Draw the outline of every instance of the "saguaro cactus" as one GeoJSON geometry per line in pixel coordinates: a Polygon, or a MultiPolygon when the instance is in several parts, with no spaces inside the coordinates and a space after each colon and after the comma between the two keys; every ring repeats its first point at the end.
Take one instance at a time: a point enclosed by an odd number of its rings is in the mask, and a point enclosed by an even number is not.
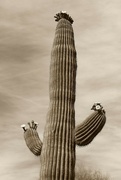
{"type": "Polygon", "coordinates": [[[41,162],[40,179],[43,180],[75,180],[75,146],[76,144],[81,146],[89,144],[99,132],[100,132],[104,125],[106,120],[105,113],[100,103],[95,104],[92,108],[95,112],[90,115],[83,123],[79,125],[75,128],[75,111],[74,106],[75,100],[76,78],[76,68],[77,70],[76,53],[74,39],[74,35],[72,25],[73,21],[71,17],[65,12],[61,12],[55,15],[55,19],[58,23],[56,29],[54,41],[51,54],[50,73],[50,82],[49,86],[50,98],[49,110],[47,116],[46,127],[45,125],[43,145],[38,135],[34,121],[31,123],[29,123],[29,129],[26,129],[24,124],[22,127],[24,130],[24,137],[27,145],[30,150],[36,155],[40,155],[41,162]]]}

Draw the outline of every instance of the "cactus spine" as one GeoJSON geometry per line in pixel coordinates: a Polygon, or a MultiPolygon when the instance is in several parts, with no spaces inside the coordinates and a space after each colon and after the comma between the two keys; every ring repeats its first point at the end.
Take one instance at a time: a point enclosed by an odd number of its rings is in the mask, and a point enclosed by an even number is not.
{"type": "Polygon", "coordinates": [[[75,180],[75,145],[85,146],[91,142],[94,138],[102,129],[106,121],[105,112],[103,108],[100,103],[94,104],[92,108],[95,112],[90,115],[84,122],[80,124],[75,128],[75,112],[74,105],[75,101],[76,79],[76,70],[77,66],[76,61],[76,53],[74,39],[74,35],[72,26],[73,20],[66,12],[59,12],[55,17],[58,22],[56,29],[54,41],[51,54],[50,73],[50,82],[49,86],[50,98],[49,110],[47,116],[46,127],[45,125],[43,144],[39,138],[38,134],[36,130],[37,127],[35,122],[29,123],[29,129],[25,129],[25,125],[20,126],[24,129],[24,135],[25,141],[29,149],[36,155],[41,155],[41,161],[40,180],[75,180]]]}

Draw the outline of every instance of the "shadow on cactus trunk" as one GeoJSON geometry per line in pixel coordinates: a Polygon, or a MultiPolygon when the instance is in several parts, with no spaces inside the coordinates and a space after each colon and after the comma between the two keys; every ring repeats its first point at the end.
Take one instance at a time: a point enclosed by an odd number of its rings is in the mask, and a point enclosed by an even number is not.
{"type": "Polygon", "coordinates": [[[37,129],[37,125],[35,122],[29,123],[29,127],[27,130],[24,124],[22,127],[24,130],[24,135],[25,141],[28,147],[36,156],[41,155],[40,158],[41,165],[40,174],[40,180],[75,180],[75,148],[76,144],[82,146],[89,144],[100,131],[103,127],[106,121],[105,112],[103,108],[100,103],[95,103],[92,108],[95,112],[90,115],[84,122],[80,124],[75,128],[75,109],[74,109],[76,89],[76,68],[77,70],[76,52],[74,38],[74,34],[72,26],[73,20],[67,13],[63,11],[55,15],[55,19],[58,23],[56,28],[54,41],[51,54],[50,71],[49,96],[50,95],[49,111],[47,117],[44,133],[43,144],[38,136],[37,129]]]}

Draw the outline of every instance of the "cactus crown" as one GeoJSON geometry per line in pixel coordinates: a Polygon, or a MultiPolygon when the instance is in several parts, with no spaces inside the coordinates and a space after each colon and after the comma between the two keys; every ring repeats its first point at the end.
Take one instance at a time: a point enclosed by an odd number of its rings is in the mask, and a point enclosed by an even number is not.
{"type": "Polygon", "coordinates": [[[71,24],[74,22],[72,18],[71,17],[70,15],[69,17],[69,13],[68,15],[66,11],[61,11],[54,16],[55,17],[55,21],[58,21],[63,18],[64,19],[68,20],[71,24]]]}

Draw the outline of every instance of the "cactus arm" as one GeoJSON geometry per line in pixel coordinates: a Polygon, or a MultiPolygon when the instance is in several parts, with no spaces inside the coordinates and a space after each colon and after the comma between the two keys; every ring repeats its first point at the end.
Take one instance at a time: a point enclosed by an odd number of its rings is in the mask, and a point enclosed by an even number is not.
{"type": "Polygon", "coordinates": [[[49,85],[50,93],[50,103],[49,108],[44,135],[43,145],[41,157],[41,166],[40,179],[43,180],[74,180],[75,175],[74,170],[75,172],[75,141],[74,137],[75,121],[75,115],[74,104],[75,100],[76,68],[76,53],[74,41],[74,36],[72,26],[69,15],[65,14],[66,13],[60,12],[57,19],[58,22],[56,30],[55,37],[52,49],[51,57],[50,70],[50,87],[49,85]]]}
{"type": "Polygon", "coordinates": [[[104,127],[106,120],[105,112],[102,108],[102,105],[100,109],[99,104],[98,106],[97,104],[97,108],[99,108],[99,109],[95,109],[94,104],[92,109],[95,111],[91,114],[91,115],[87,117],[85,121],[77,126],[75,129],[75,143],[80,146],[84,146],[89,144],[89,143],[93,141],[93,140],[102,129],[104,127]]]}
{"type": "Polygon", "coordinates": [[[24,137],[26,144],[29,149],[34,155],[39,156],[41,153],[42,147],[42,143],[39,137],[38,133],[36,129],[37,129],[37,124],[32,121],[32,123],[27,123],[29,124],[29,128],[27,130],[24,125],[20,126],[24,129],[24,137]]]}

